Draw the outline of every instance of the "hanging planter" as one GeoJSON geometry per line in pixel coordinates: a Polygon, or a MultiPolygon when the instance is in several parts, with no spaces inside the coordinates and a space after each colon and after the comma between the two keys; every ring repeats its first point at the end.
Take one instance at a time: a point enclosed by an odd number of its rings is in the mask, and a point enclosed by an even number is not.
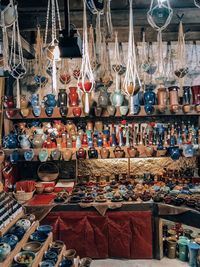
{"type": "Polygon", "coordinates": [[[136,55],[135,46],[134,34],[133,25],[133,17],[132,4],[132,0],[129,0],[129,32],[128,51],[127,62],[125,76],[123,84],[123,88],[125,93],[130,99],[130,114],[134,114],[134,94],[139,88],[140,90],[141,84],[137,69],[136,55]],[[136,87],[138,87],[137,89],[136,91],[136,87]]]}
{"type": "Polygon", "coordinates": [[[191,56],[190,60],[188,64],[188,65],[192,67],[189,69],[188,76],[191,80],[191,85],[193,85],[194,80],[199,76],[200,72],[200,66],[198,53],[197,48],[196,42],[193,42],[191,56]]]}
{"type": "Polygon", "coordinates": [[[199,8],[200,8],[200,0],[194,0],[194,4],[199,8]]]}
{"type": "Polygon", "coordinates": [[[89,114],[90,108],[89,94],[90,94],[93,89],[94,85],[94,78],[90,62],[89,54],[87,28],[87,24],[86,5],[86,0],[83,0],[83,4],[84,8],[83,13],[83,48],[82,61],[79,78],[78,79],[78,88],[83,92],[84,96],[84,110],[85,114],[89,114]]]}
{"type": "Polygon", "coordinates": [[[61,67],[59,73],[60,71],[59,78],[60,82],[65,85],[66,85],[71,81],[71,77],[69,71],[69,69],[68,60],[64,58],[61,61],[61,67]]]}

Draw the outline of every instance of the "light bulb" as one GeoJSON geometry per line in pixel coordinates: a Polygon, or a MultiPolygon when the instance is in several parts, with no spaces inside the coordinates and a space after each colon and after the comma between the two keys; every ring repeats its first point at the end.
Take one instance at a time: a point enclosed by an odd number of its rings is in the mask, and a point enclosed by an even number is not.
{"type": "Polygon", "coordinates": [[[59,61],[60,59],[60,50],[57,42],[55,45],[55,47],[53,53],[54,59],[55,61],[59,61]]]}

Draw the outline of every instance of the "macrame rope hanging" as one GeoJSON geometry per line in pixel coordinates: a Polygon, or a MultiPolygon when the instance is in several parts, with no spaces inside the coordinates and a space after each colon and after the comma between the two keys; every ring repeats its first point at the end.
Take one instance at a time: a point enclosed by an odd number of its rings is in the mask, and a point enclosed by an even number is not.
{"type": "Polygon", "coordinates": [[[162,33],[162,32],[169,24],[171,20],[173,15],[173,11],[170,5],[169,0],[164,1],[158,0],[151,0],[151,3],[150,8],[147,14],[147,19],[149,23],[152,27],[153,28],[158,31],[157,39],[158,45],[158,62],[157,75],[156,80],[160,83],[164,83],[164,79],[166,78],[164,74],[163,50],[162,33]],[[156,17],[163,19],[165,21],[156,21],[156,17]],[[165,18],[163,17],[166,16],[165,18]]]}
{"type": "Polygon", "coordinates": [[[200,0],[194,0],[194,4],[199,8],[200,8],[200,0]]]}
{"type": "Polygon", "coordinates": [[[175,83],[174,68],[173,56],[171,43],[169,41],[167,45],[166,57],[164,61],[165,61],[164,71],[166,75],[165,85],[168,86],[166,87],[173,85],[175,83]]]}
{"type": "Polygon", "coordinates": [[[23,78],[26,73],[26,68],[24,62],[22,47],[18,21],[18,17],[17,15],[17,20],[13,22],[12,30],[11,47],[9,60],[10,72],[11,76],[12,76],[16,79],[17,85],[17,96],[16,107],[19,108],[20,108],[20,89],[19,80],[23,78]]]}
{"type": "Polygon", "coordinates": [[[78,88],[82,90],[84,92],[85,98],[84,112],[87,114],[88,114],[90,109],[89,104],[89,94],[92,90],[94,86],[94,77],[91,66],[90,61],[89,54],[88,41],[87,24],[86,5],[86,0],[83,0],[83,8],[84,6],[83,13],[83,36],[82,61],[79,78],[78,79],[78,88]]]}
{"type": "Polygon", "coordinates": [[[112,23],[111,10],[110,6],[111,4],[111,0],[104,0],[104,21],[103,19],[104,25],[104,34],[106,39],[112,38],[113,32],[113,27],[112,23]]]}
{"type": "Polygon", "coordinates": [[[190,62],[191,69],[189,71],[188,75],[191,80],[191,84],[192,84],[194,79],[199,76],[200,72],[199,55],[198,56],[197,45],[195,41],[194,41],[192,45],[191,54],[191,58],[189,64],[190,62]]]}
{"type": "Polygon", "coordinates": [[[13,0],[10,0],[9,4],[0,12],[1,14],[1,18],[0,25],[2,29],[3,48],[3,62],[4,70],[7,71],[5,70],[9,71],[10,70],[9,61],[9,45],[8,41],[7,28],[11,27],[16,20],[17,18],[17,6],[18,5],[14,4],[13,0]]]}
{"type": "Polygon", "coordinates": [[[95,70],[98,66],[96,52],[96,50],[94,38],[94,30],[92,25],[91,24],[89,31],[89,52],[90,62],[92,70],[95,70]]]}
{"type": "Polygon", "coordinates": [[[128,51],[127,62],[125,76],[123,84],[123,88],[125,92],[125,94],[129,96],[130,98],[130,114],[134,114],[134,97],[133,97],[136,85],[137,85],[138,82],[140,87],[141,87],[141,84],[137,69],[136,57],[135,44],[134,36],[133,23],[133,17],[132,4],[132,0],[129,0],[129,6],[130,4],[129,11],[129,32],[128,51]]]}
{"type": "Polygon", "coordinates": [[[45,37],[44,41],[44,45],[46,48],[47,56],[50,61],[50,65],[48,67],[50,70],[52,67],[52,88],[54,93],[57,93],[57,62],[59,59],[58,55],[56,55],[55,50],[58,49],[57,29],[56,16],[57,15],[58,26],[60,31],[62,30],[61,23],[59,10],[58,1],[56,0],[48,0],[47,11],[46,20],[45,37]],[[50,8],[51,10],[51,42],[47,45],[48,30],[49,26],[50,8]],[[53,51],[52,53],[52,49],[53,47],[53,51]],[[50,56],[48,56],[49,55],[50,53],[50,56]]]}

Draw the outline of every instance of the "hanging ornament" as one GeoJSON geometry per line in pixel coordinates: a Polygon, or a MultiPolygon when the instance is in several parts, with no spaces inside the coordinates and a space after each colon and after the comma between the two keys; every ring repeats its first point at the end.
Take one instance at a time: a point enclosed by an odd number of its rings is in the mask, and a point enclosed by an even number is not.
{"type": "Polygon", "coordinates": [[[194,4],[199,8],[200,8],[200,0],[194,0],[194,4]]]}
{"type": "Polygon", "coordinates": [[[166,58],[165,56],[164,63],[164,71],[166,75],[165,86],[168,87],[169,87],[175,84],[176,81],[174,73],[174,61],[173,63],[174,58],[172,50],[171,44],[169,41],[167,44],[166,58]]]}
{"type": "Polygon", "coordinates": [[[177,64],[176,68],[175,73],[176,76],[181,79],[181,78],[185,77],[185,76],[188,72],[188,67],[186,65],[186,56],[185,39],[185,35],[183,29],[182,17],[180,18],[179,29],[178,37],[177,52],[177,64]]]}
{"type": "Polygon", "coordinates": [[[86,0],[83,0],[83,4],[84,8],[83,13],[83,44],[82,61],[79,78],[78,79],[78,88],[84,93],[85,99],[84,112],[87,114],[89,114],[90,109],[89,102],[89,93],[93,90],[94,84],[94,77],[91,66],[90,61],[89,54],[88,41],[87,24],[86,5],[86,0]]]}
{"type": "Polygon", "coordinates": [[[57,33],[56,28],[57,30],[57,25],[56,21],[57,19],[59,31],[60,29],[60,32],[62,28],[61,25],[60,15],[59,11],[58,0],[48,0],[47,13],[46,18],[46,22],[45,35],[44,44],[46,55],[47,58],[49,62],[48,62],[46,71],[52,78],[52,89],[54,93],[57,93],[57,63],[60,59],[60,51],[58,45],[57,33]],[[49,21],[50,11],[51,9],[51,39],[50,43],[47,44],[48,31],[49,25],[49,21]]]}
{"type": "Polygon", "coordinates": [[[134,92],[138,91],[139,88],[140,90],[141,84],[137,69],[136,55],[135,46],[134,34],[133,25],[133,17],[132,4],[132,0],[129,0],[129,32],[128,51],[127,62],[125,76],[123,84],[123,88],[125,92],[125,94],[129,96],[130,98],[130,114],[134,114],[134,92]]]}
{"type": "Polygon", "coordinates": [[[170,5],[169,0],[164,0],[166,1],[160,0],[151,0],[150,8],[148,12],[147,13],[147,19],[149,23],[152,27],[158,31],[163,31],[169,24],[171,20],[173,15],[173,11],[170,5]]]}

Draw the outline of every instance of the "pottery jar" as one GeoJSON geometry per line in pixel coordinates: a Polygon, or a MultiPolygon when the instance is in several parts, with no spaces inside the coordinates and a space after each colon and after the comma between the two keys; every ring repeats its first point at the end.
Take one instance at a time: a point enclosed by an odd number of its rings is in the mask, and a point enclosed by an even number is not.
{"type": "Polygon", "coordinates": [[[158,88],[157,92],[158,108],[161,113],[165,112],[167,105],[167,93],[166,88],[162,87],[164,88],[158,88]]]}
{"type": "Polygon", "coordinates": [[[23,118],[29,117],[28,116],[30,112],[29,108],[22,108],[20,111],[21,114],[23,118]]]}
{"type": "Polygon", "coordinates": [[[67,122],[65,126],[65,131],[66,129],[67,133],[71,133],[69,132],[73,129],[74,131],[76,127],[75,124],[71,121],[67,121],[67,122]]]}
{"type": "Polygon", "coordinates": [[[200,247],[200,245],[195,242],[191,242],[193,241],[189,242],[188,246],[189,250],[189,266],[195,267],[199,266],[197,264],[197,260],[198,254],[200,247]]]}
{"type": "Polygon", "coordinates": [[[42,162],[46,162],[48,158],[48,150],[46,149],[42,149],[41,151],[40,149],[39,155],[40,156],[38,156],[40,161],[42,162]]]}
{"type": "Polygon", "coordinates": [[[62,117],[66,117],[68,112],[68,108],[65,106],[61,106],[60,109],[60,114],[62,117]]]}
{"type": "Polygon", "coordinates": [[[58,132],[60,132],[64,130],[64,124],[60,121],[62,120],[54,120],[53,123],[53,128],[57,129],[58,132]]]}
{"type": "Polygon", "coordinates": [[[95,129],[100,133],[104,132],[103,131],[103,122],[101,121],[96,121],[95,124],[95,129]]]}
{"type": "Polygon", "coordinates": [[[86,152],[82,147],[80,148],[79,149],[76,153],[77,159],[86,159],[86,152]]]}
{"type": "Polygon", "coordinates": [[[171,107],[172,108],[170,108],[172,112],[177,112],[178,110],[179,103],[178,94],[179,87],[175,86],[171,87],[168,88],[169,92],[169,103],[171,107]]]}
{"type": "Polygon", "coordinates": [[[112,105],[116,107],[120,107],[122,104],[124,100],[124,95],[122,94],[120,89],[117,90],[117,88],[111,96],[111,99],[112,105]]]}
{"type": "Polygon", "coordinates": [[[26,109],[28,105],[28,102],[26,98],[26,95],[21,95],[20,98],[20,108],[24,109],[25,108],[26,109]]]}
{"type": "Polygon", "coordinates": [[[98,157],[98,152],[94,147],[90,147],[88,151],[88,155],[90,159],[97,159],[98,157]]]}
{"type": "Polygon", "coordinates": [[[184,261],[188,261],[188,248],[189,240],[188,238],[184,236],[180,236],[178,242],[177,241],[179,248],[179,260],[184,261]]]}
{"type": "Polygon", "coordinates": [[[34,157],[34,150],[32,149],[30,149],[24,152],[24,157],[26,161],[31,161],[34,157]]]}
{"type": "Polygon", "coordinates": [[[191,87],[192,95],[192,100],[193,98],[192,104],[195,105],[199,105],[200,103],[200,85],[195,85],[197,86],[193,86],[191,87]]]}
{"type": "Polygon", "coordinates": [[[94,129],[93,128],[93,122],[89,121],[87,123],[87,130],[90,130],[92,133],[94,129]]]}
{"type": "Polygon", "coordinates": [[[98,98],[98,105],[103,108],[106,108],[108,105],[109,99],[107,91],[107,88],[105,87],[101,87],[100,90],[100,94],[98,98]]]}
{"type": "Polygon", "coordinates": [[[7,108],[14,108],[14,101],[13,96],[4,96],[3,101],[4,99],[4,107],[7,108]]]}
{"type": "Polygon", "coordinates": [[[37,106],[39,106],[39,95],[37,94],[32,94],[32,96],[30,98],[30,102],[32,106],[32,107],[37,106]]]}
{"type": "Polygon", "coordinates": [[[116,110],[115,106],[110,105],[108,106],[107,107],[107,111],[109,115],[110,116],[114,116],[116,112],[116,110]]]}
{"type": "Polygon", "coordinates": [[[109,158],[110,154],[109,148],[108,150],[106,147],[102,147],[100,151],[101,158],[104,159],[109,158]]]}
{"type": "Polygon", "coordinates": [[[20,142],[20,147],[23,149],[29,149],[31,146],[31,144],[27,135],[23,134],[24,135],[19,135],[18,138],[19,144],[20,142]]]}
{"type": "Polygon", "coordinates": [[[78,106],[79,99],[78,98],[77,87],[69,87],[69,92],[70,90],[69,95],[69,106],[74,107],[74,106],[78,106]]]}
{"type": "Polygon", "coordinates": [[[127,148],[128,155],[132,158],[136,157],[136,156],[138,152],[137,148],[136,148],[132,146],[131,146],[127,148]]]}
{"type": "Polygon", "coordinates": [[[42,148],[44,142],[44,138],[43,134],[35,134],[33,138],[32,143],[34,148],[42,148]]]}
{"type": "Polygon", "coordinates": [[[144,105],[155,105],[155,93],[153,92],[154,88],[154,87],[150,85],[148,86],[147,84],[146,89],[146,90],[144,94],[144,105]]]}
{"type": "Polygon", "coordinates": [[[66,149],[62,152],[62,156],[65,161],[70,161],[72,158],[72,151],[70,149],[66,149]]]}
{"type": "Polygon", "coordinates": [[[176,249],[177,241],[171,238],[168,238],[167,241],[167,251],[168,251],[167,253],[167,257],[171,259],[177,258],[176,257],[176,249]]]}
{"type": "Polygon", "coordinates": [[[17,147],[18,143],[17,134],[15,133],[12,133],[8,134],[9,135],[3,137],[3,146],[6,148],[13,149],[17,147]]]}
{"type": "Polygon", "coordinates": [[[52,151],[51,152],[51,156],[53,160],[60,160],[61,154],[60,150],[56,149],[52,151]]]}
{"type": "Polygon", "coordinates": [[[11,248],[9,244],[1,242],[0,245],[0,262],[3,262],[8,255],[10,254],[11,250],[11,248]]]}
{"type": "Polygon", "coordinates": [[[67,94],[65,89],[59,89],[58,98],[58,104],[57,102],[58,107],[65,106],[67,106],[67,94]]]}
{"type": "Polygon", "coordinates": [[[44,102],[46,107],[55,107],[57,103],[56,98],[55,100],[55,95],[53,94],[47,94],[44,98],[44,102]]]}
{"type": "Polygon", "coordinates": [[[72,112],[74,117],[80,117],[82,113],[82,111],[81,107],[73,107],[72,112]]]}
{"type": "Polygon", "coordinates": [[[118,158],[124,158],[125,154],[125,151],[122,149],[120,148],[122,147],[116,146],[113,152],[114,152],[115,157],[118,158]]]}

